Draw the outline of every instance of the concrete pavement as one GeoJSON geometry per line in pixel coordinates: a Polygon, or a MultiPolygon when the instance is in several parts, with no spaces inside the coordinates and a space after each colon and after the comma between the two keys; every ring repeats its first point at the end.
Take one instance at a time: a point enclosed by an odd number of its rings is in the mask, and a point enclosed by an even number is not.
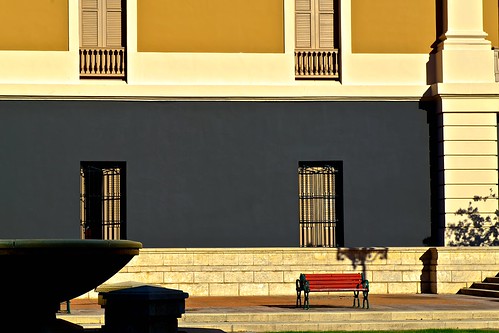
{"type": "MultiPolygon", "coordinates": [[[[475,329],[474,328],[499,330],[499,298],[488,298],[463,295],[436,295],[432,294],[402,295],[370,295],[370,310],[352,308],[353,296],[310,294],[310,311],[295,307],[296,296],[208,297],[191,297],[186,300],[186,313],[179,320],[179,331],[186,331],[192,333],[202,333],[202,331],[249,332],[331,330],[380,330],[446,328],[475,329]]],[[[95,301],[83,300],[72,300],[72,314],[58,313],[58,317],[78,324],[90,329],[99,327],[104,324],[104,312],[95,301]]]]}

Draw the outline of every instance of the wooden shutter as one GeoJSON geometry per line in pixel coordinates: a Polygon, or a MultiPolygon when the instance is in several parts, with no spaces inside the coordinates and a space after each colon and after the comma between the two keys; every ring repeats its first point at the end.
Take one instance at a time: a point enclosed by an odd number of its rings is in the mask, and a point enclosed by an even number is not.
{"type": "Polygon", "coordinates": [[[313,20],[312,0],[295,0],[295,9],[296,13],[295,17],[296,31],[295,30],[296,38],[296,48],[313,48],[312,42],[313,38],[312,32],[313,20]]]}
{"type": "Polygon", "coordinates": [[[81,0],[81,47],[122,47],[122,0],[81,0]]]}
{"type": "Polygon", "coordinates": [[[80,42],[81,46],[86,47],[95,47],[99,46],[99,7],[98,0],[81,0],[81,38],[80,42]]]}
{"type": "Polygon", "coordinates": [[[330,49],[334,47],[334,15],[333,0],[316,0],[319,2],[318,7],[318,12],[317,14],[318,18],[318,22],[317,26],[318,30],[318,48],[328,48],[330,49]]]}
{"type": "Polygon", "coordinates": [[[307,49],[330,49],[334,48],[334,0],[295,0],[296,42],[296,48],[307,49]]]}
{"type": "Polygon", "coordinates": [[[105,46],[110,47],[122,47],[122,15],[121,0],[106,0],[106,18],[105,41],[105,46]]]}

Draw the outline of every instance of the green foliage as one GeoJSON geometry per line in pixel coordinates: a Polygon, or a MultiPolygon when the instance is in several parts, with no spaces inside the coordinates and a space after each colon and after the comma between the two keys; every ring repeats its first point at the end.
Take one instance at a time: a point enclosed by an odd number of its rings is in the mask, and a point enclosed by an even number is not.
{"type": "Polygon", "coordinates": [[[489,199],[497,200],[496,194],[491,190],[490,194],[486,196],[474,196],[473,202],[470,202],[467,208],[458,209],[455,214],[464,217],[458,223],[449,225],[453,232],[454,239],[449,242],[449,246],[495,246],[499,245],[499,210],[496,210],[493,216],[481,214],[477,205],[480,202],[485,202],[489,199]]]}

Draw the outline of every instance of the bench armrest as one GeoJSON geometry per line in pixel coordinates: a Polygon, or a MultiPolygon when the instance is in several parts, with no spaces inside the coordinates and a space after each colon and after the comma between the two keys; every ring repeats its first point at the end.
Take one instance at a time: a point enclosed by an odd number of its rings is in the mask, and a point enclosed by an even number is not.
{"type": "Polygon", "coordinates": [[[368,280],[364,278],[364,274],[363,273],[361,274],[362,280],[362,284],[363,288],[367,289],[368,292],[369,290],[369,282],[368,280]]]}

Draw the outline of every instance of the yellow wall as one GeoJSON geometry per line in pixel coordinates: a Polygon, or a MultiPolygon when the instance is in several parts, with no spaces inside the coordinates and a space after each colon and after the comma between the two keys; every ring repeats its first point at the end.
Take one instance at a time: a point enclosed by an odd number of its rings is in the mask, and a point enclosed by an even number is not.
{"type": "Polygon", "coordinates": [[[61,51],[68,50],[68,0],[0,0],[0,50],[32,50],[47,51],[45,50],[61,51]]]}
{"type": "Polygon", "coordinates": [[[499,15],[498,0],[483,0],[484,24],[484,30],[488,35],[487,39],[491,42],[494,47],[499,47],[499,15]]]}
{"type": "Polygon", "coordinates": [[[283,0],[141,0],[137,2],[138,10],[138,43],[138,51],[149,52],[208,52],[280,53],[284,53],[284,35],[283,0]]]}
{"type": "Polygon", "coordinates": [[[432,45],[436,38],[435,0],[351,0],[352,22],[352,53],[429,53],[432,45]]]}

